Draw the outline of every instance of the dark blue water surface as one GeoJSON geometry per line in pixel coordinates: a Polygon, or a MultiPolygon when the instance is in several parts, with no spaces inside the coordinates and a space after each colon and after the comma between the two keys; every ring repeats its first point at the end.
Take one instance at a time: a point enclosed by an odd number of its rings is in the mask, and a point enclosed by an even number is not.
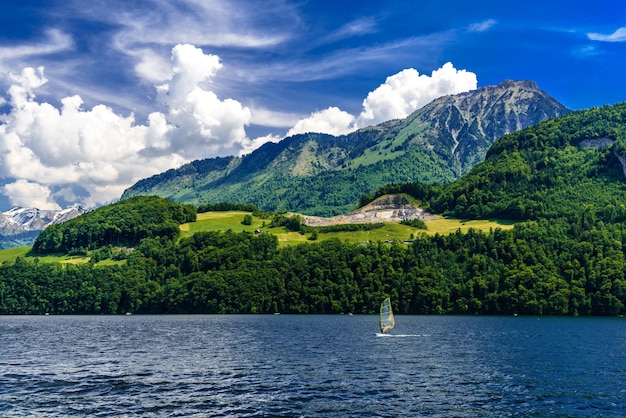
{"type": "Polygon", "coordinates": [[[0,316],[0,417],[92,416],[302,417],[395,417],[565,416],[626,417],[626,320],[619,318],[573,318],[400,316],[393,337],[377,337],[377,317],[356,315],[314,316],[204,316],[0,316]]]}

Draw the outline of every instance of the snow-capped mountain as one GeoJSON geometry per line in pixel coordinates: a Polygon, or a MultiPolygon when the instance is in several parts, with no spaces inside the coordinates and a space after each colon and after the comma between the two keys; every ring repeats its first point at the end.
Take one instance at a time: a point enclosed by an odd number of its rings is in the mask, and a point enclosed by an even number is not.
{"type": "Polygon", "coordinates": [[[78,216],[86,212],[82,207],[78,206],[62,210],[42,210],[35,208],[14,207],[7,211],[0,213],[0,235],[8,236],[22,234],[26,232],[39,231],[45,229],[48,225],[61,223],[78,216]]]}

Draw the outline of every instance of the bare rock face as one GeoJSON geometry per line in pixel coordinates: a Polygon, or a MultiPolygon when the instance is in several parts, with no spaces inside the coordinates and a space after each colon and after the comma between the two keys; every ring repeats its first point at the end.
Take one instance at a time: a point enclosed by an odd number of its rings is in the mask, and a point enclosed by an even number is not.
{"type": "Polygon", "coordinates": [[[357,210],[347,214],[326,218],[311,216],[303,216],[303,223],[308,226],[324,226],[356,223],[354,224],[388,222],[399,222],[403,220],[419,219],[424,220],[436,219],[438,216],[427,212],[423,209],[410,203],[410,202],[404,195],[389,195],[382,196],[369,204],[357,210]]]}
{"type": "Polygon", "coordinates": [[[440,140],[442,146],[452,151],[460,164],[461,174],[469,171],[474,165],[483,160],[487,150],[495,140],[502,136],[528,127],[549,119],[564,115],[571,111],[539,88],[535,82],[526,80],[518,81],[507,80],[497,85],[485,87],[461,94],[445,96],[435,100],[413,114],[410,118],[430,125],[427,135],[440,140]]]}

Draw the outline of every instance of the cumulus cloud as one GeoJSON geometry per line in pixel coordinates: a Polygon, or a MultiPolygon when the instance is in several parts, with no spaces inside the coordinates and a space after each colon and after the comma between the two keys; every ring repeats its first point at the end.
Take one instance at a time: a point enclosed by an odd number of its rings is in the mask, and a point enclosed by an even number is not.
{"type": "Polygon", "coordinates": [[[326,133],[334,135],[340,135],[348,133],[354,129],[355,117],[347,112],[343,111],[336,107],[330,107],[324,110],[312,113],[310,117],[298,121],[293,128],[292,127],[286,135],[289,136],[301,133],[317,132],[318,133],[326,133]]]}
{"type": "Polygon", "coordinates": [[[197,158],[199,153],[203,155],[228,155],[237,154],[247,139],[244,126],[250,123],[251,115],[249,109],[234,99],[220,100],[215,93],[202,87],[202,83],[208,82],[222,66],[217,56],[204,54],[202,50],[191,45],[177,45],[172,52],[172,63],[173,75],[169,83],[159,86],[160,96],[169,110],[168,120],[177,127],[168,133],[168,147],[161,149],[165,153],[178,153],[188,158],[197,158]]]}
{"type": "Polygon", "coordinates": [[[43,69],[36,71],[27,67],[20,76],[13,77],[14,84],[9,90],[11,113],[3,116],[3,123],[0,127],[0,175],[18,179],[14,184],[5,186],[4,192],[14,204],[43,208],[52,206],[50,187],[79,183],[89,191],[91,195],[81,202],[71,202],[91,206],[118,198],[126,187],[139,178],[155,174],[156,170],[169,168],[174,161],[182,164],[183,160],[180,156],[147,160],[139,156],[139,151],[145,147],[149,134],[160,127],[136,125],[132,116],[125,117],[117,115],[109,107],[98,105],[89,110],[81,109],[82,101],[78,95],[64,98],[60,109],[48,103],[37,103],[33,88],[44,84],[43,69]],[[22,185],[31,192],[25,193],[19,192],[22,185]]]}
{"type": "Polygon", "coordinates": [[[591,33],[586,34],[590,40],[600,41],[607,42],[626,42],[626,27],[621,27],[611,34],[591,33]]]}
{"type": "Polygon", "coordinates": [[[35,207],[44,210],[58,210],[62,208],[57,203],[53,201],[51,190],[45,186],[22,179],[13,182],[2,187],[2,192],[10,197],[11,204],[15,206],[30,207],[35,207]]]}
{"type": "Polygon", "coordinates": [[[466,92],[477,88],[477,79],[474,73],[463,70],[458,70],[450,63],[446,63],[440,68],[432,72],[430,76],[421,74],[411,67],[387,78],[385,82],[367,95],[362,104],[363,108],[362,112],[356,117],[336,107],[330,107],[325,110],[313,113],[307,118],[299,120],[287,135],[299,133],[312,132],[327,133],[335,135],[345,134],[360,128],[378,124],[388,120],[403,118],[437,98],[446,95],[466,92]]]}
{"type": "Polygon", "coordinates": [[[200,48],[186,44],[173,47],[168,68],[160,70],[154,79],[165,77],[156,87],[158,111],[151,112],[144,123],[138,123],[133,114],[123,116],[104,104],[86,108],[80,95],[65,96],[58,105],[38,100],[37,93],[47,82],[43,68],[26,68],[19,74],[10,75],[5,103],[11,110],[0,116],[0,177],[15,179],[1,189],[14,205],[50,208],[80,204],[90,208],[117,199],[125,189],[137,181],[195,159],[224,155],[245,155],[267,142],[278,142],[280,138],[276,134],[248,139],[245,128],[252,122],[271,121],[271,126],[280,127],[293,126],[288,134],[319,132],[341,135],[363,126],[403,117],[437,97],[476,88],[476,78],[473,73],[455,69],[450,62],[427,77],[410,68],[390,77],[363,100],[363,111],[357,117],[336,107],[314,112],[309,117],[297,120],[295,115],[260,109],[254,119],[250,109],[234,99],[221,99],[211,88],[213,80],[222,67],[219,56],[204,53],[200,48]]]}
{"type": "Polygon", "coordinates": [[[245,126],[250,122],[250,110],[233,99],[220,100],[210,89],[210,80],[221,67],[218,56],[204,54],[201,50],[190,45],[179,45],[173,48],[169,81],[157,87],[163,110],[151,113],[144,124],[138,124],[132,114],[125,116],[117,114],[107,106],[97,105],[89,109],[83,109],[83,100],[77,95],[62,98],[60,107],[37,101],[36,91],[47,83],[43,68],[25,68],[21,74],[11,76],[7,102],[11,108],[10,112],[1,116],[0,133],[0,176],[17,180],[4,186],[3,191],[14,204],[44,208],[58,207],[60,201],[69,204],[82,204],[89,207],[108,202],[119,197],[124,190],[138,180],[180,165],[192,159],[218,155],[237,155],[274,138],[266,137],[253,140],[246,137],[245,126]],[[80,196],[69,192],[77,183],[87,192],[80,196]],[[71,197],[82,201],[69,202],[71,197]]]}
{"type": "Polygon", "coordinates": [[[358,116],[357,127],[362,127],[379,123],[392,119],[403,118],[437,98],[446,95],[460,93],[476,89],[477,85],[477,79],[475,74],[464,70],[456,70],[452,64],[448,62],[439,69],[432,71],[431,76],[420,74],[416,69],[407,69],[387,78],[384,84],[368,94],[367,98],[363,102],[363,112],[358,116]]]}
{"type": "Polygon", "coordinates": [[[135,57],[138,61],[134,68],[136,73],[143,79],[152,83],[159,83],[171,77],[171,64],[163,57],[151,49],[143,48],[125,51],[128,55],[135,57]]]}

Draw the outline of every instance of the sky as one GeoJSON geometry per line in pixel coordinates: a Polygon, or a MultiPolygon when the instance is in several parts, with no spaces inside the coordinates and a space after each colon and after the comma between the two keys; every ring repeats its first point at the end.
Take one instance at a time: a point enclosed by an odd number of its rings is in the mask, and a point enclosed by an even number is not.
{"type": "Polygon", "coordinates": [[[296,0],[62,0],[5,0],[0,18],[0,211],[16,206],[58,209],[79,205],[90,208],[116,201],[125,189],[137,181],[197,159],[247,154],[267,142],[276,142],[289,135],[306,132],[322,132],[339,135],[395,118],[403,118],[441,95],[460,93],[511,79],[535,80],[540,88],[571,109],[583,109],[626,101],[626,4],[623,0],[514,2],[451,0],[394,1],[376,0],[318,1],[296,0]]]}

